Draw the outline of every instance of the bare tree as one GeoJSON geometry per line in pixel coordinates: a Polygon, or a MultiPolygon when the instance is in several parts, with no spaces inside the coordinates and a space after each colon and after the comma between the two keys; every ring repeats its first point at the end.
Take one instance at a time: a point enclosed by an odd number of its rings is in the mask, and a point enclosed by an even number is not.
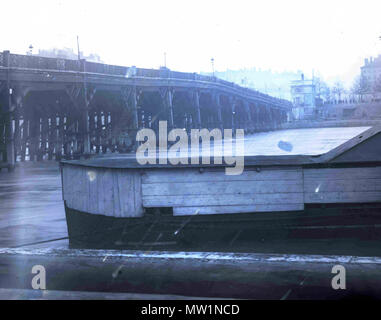
{"type": "Polygon", "coordinates": [[[320,94],[324,99],[324,101],[329,102],[332,100],[332,94],[331,89],[324,81],[320,81],[320,94]]]}
{"type": "Polygon", "coordinates": [[[363,95],[370,91],[369,83],[365,80],[365,78],[361,76],[357,76],[354,80],[353,85],[352,83],[351,93],[356,96],[357,96],[360,101],[363,101],[363,95]]]}
{"type": "Polygon", "coordinates": [[[342,82],[340,81],[336,81],[332,89],[332,93],[339,99],[336,99],[340,101],[343,93],[345,93],[345,90],[342,82]]]}

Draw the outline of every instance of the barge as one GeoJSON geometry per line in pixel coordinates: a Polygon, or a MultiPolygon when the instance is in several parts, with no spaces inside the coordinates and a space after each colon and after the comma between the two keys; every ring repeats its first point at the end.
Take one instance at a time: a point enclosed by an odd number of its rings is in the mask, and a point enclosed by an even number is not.
{"type": "Polygon", "coordinates": [[[83,160],[65,160],[60,163],[65,207],[70,246],[77,248],[165,248],[192,247],[200,248],[206,243],[217,243],[227,246],[237,239],[248,241],[264,237],[269,234],[275,235],[304,232],[318,237],[327,232],[334,236],[341,232],[344,237],[351,237],[353,227],[362,229],[365,237],[379,237],[381,222],[381,126],[368,128],[336,128],[298,129],[297,138],[294,142],[288,129],[277,134],[289,138],[288,141],[276,141],[265,134],[259,135],[262,139],[245,142],[245,167],[241,175],[225,175],[225,165],[204,164],[194,165],[139,165],[134,155],[101,156],[83,160]],[[307,150],[314,146],[313,153],[307,150]],[[248,150],[251,144],[254,152],[248,150]]]}

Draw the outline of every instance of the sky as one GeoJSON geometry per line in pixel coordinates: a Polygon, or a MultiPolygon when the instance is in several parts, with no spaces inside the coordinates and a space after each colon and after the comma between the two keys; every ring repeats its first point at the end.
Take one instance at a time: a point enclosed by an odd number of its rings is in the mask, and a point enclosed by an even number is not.
{"type": "Polygon", "coordinates": [[[35,54],[40,49],[70,47],[76,50],[78,34],[81,49],[85,54],[97,53],[105,63],[146,68],[157,68],[163,64],[165,51],[167,67],[173,70],[188,72],[211,72],[211,57],[217,70],[248,68],[254,67],[279,71],[293,71],[302,70],[308,77],[313,73],[329,82],[339,79],[348,85],[359,72],[365,57],[381,55],[381,0],[367,0],[357,1],[321,0],[317,1],[303,0],[253,0],[249,1],[173,0],[100,1],[68,0],[6,0],[1,4],[0,35],[0,49],[23,54],[33,45],[35,54]]]}

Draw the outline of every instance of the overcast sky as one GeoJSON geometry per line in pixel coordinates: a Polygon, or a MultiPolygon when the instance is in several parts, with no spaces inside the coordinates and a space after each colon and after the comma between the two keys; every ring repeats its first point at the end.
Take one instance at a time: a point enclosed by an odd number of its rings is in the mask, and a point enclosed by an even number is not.
{"type": "Polygon", "coordinates": [[[106,63],[140,67],[157,68],[164,63],[164,52],[167,52],[167,66],[174,70],[195,72],[211,70],[211,58],[215,58],[215,69],[220,70],[256,67],[278,71],[289,70],[302,70],[309,76],[313,70],[327,80],[337,77],[347,82],[358,73],[365,57],[381,54],[381,0],[311,1],[306,0],[216,1],[203,0],[175,1],[109,0],[105,1],[61,0],[6,0],[1,3],[0,36],[0,50],[9,50],[15,53],[25,53],[31,43],[36,50],[57,47],[71,47],[76,49],[76,36],[79,35],[81,49],[86,53],[98,53],[106,63]]]}

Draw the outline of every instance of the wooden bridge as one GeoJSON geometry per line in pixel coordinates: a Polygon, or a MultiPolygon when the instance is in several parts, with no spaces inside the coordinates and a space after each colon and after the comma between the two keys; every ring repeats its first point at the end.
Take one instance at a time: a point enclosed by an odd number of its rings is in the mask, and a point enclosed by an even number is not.
{"type": "Polygon", "coordinates": [[[0,52],[0,167],[13,168],[17,159],[37,161],[48,159],[74,158],[84,155],[109,151],[125,152],[133,149],[136,132],[141,128],[148,127],[157,130],[159,120],[167,120],[169,128],[183,128],[188,131],[193,128],[222,128],[243,129],[247,132],[274,130],[287,121],[291,103],[214,77],[204,76],[194,73],[175,72],[166,68],[156,69],[147,69],[109,65],[81,60],[72,60],[25,55],[12,54],[8,51],[0,52]]]}

